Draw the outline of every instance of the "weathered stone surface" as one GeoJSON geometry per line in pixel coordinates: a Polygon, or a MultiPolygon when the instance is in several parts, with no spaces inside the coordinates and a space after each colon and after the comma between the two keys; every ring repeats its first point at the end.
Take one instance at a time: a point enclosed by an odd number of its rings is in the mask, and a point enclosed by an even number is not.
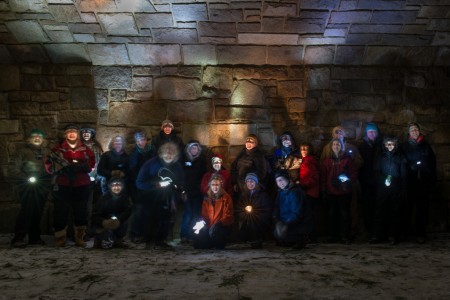
{"type": "Polygon", "coordinates": [[[45,103],[41,104],[41,110],[45,112],[53,112],[66,110],[70,110],[71,108],[71,106],[70,101],[66,100],[62,100],[64,101],[53,102],[45,103]]]}
{"type": "Polygon", "coordinates": [[[135,0],[131,1],[127,0],[116,0],[117,10],[123,12],[154,12],[155,10],[154,6],[153,5],[150,1],[144,0],[135,0]]]}
{"type": "Polygon", "coordinates": [[[302,78],[303,72],[297,72],[292,75],[287,74],[290,73],[286,67],[248,67],[244,68],[233,68],[233,75],[237,80],[243,79],[247,79],[251,80],[258,79],[286,79],[291,77],[298,78],[302,78]]]}
{"type": "Polygon", "coordinates": [[[83,22],[86,23],[97,23],[98,21],[94,13],[80,13],[80,16],[83,22]]]}
{"type": "Polygon", "coordinates": [[[59,122],[62,123],[96,123],[98,118],[98,111],[96,110],[71,110],[69,111],[60,111],[59,114],[59,122]]]}
{"type": "Polygon", "coordinates": [[[9,3],[11,10],[17,12],[26,12],[30,11],[41,12],[46,12],[48,11],[46,1],[44,0],[24,1],[22,0],[10,0],[9,3]]]}
{"type": "Polygon", "coordinates": [[[367,48],[364,58],[363,63],[365,65],[400,65],[406,62],[401,53],[401,49],[397,47],[378,47],[372,46],[367,48]]]}
{"type": "Polygon", "coordinates": [[[202,100],[198,101],[183,101],[180,103],[172,101],[169,101],[168,106],[168,116],[170,120],[180,121],[192,123],[202,123],[211,122],[213,119],[213,113],[214,109],[211,100],[202,100]]]}
{"type": "MultiPolygon", "coordinates": [[[[238,33],[245,32],[259,32],[261,29],[261,24],[258,22],[241,22],[237,24],[237,31],[238,33]]],[[[263,29],[264,32],[268,32],[268,30],[265,30],[263,29]]]]}
{"type": "Polygon", "coordinates": [[[132,44],[128,45],[129,56],[132,64],[137,65],[156,65],[177,64],[181,62],[180,45],[154,45],[132,44]]]}
{"type": "Polygon", "coordinates": [[[290,113],[303,112],[301,113],[306,112],[317,111],[319,107],[319,103],[318,103],[317,99],[311,98],[302,99],[298,98],[294,98],[289,100],[288,105],[288,110],[290,113]]]}
{"type": "Polygon", "coordinates": [[[280,28],[284,27],[285,18],[279,17],[264,17],[262,20],[261,25],[258,21],[258,23],[251,23],[254,24],[258,24],[258,33],[262,27],[262,32],[268,33],[269,32],[273,32],[275,33],[280,32],[280,28]]]}
{"type": "Polygon", "coordinates": [[[442,45],[446,46],[450,46],[450,33],[444,32],[437,32],[433,40],[432,45],[437,46],[442,45]]]}
{"type": "Polygon", "coordinates": [[[44,47],[45,47],[50,58],[52,62],[57,64],[60,63],[86,63],[91,61],[85,46],[78,44],[45,44],[44,47]]]}
{"type": "Polygon", "coordinates": [[[337,46],[336,51],[334,59],[334,64],[337,65],[359,65],[362,63],[365,50],[365,46],[337,46]]]}
{"type": "Polygon", "coordinates": [[[0,76],[0,91],[5,91],[18,90],[20,86],[20,78],[19,67],[15,66],[12,66],[0,65],[0,74],[8,74],[8,76],[0,76]]]}
{"type": "Polygon", "coordinates": [[[417,10],[404,10],[402,11],[374,11],[371,19],[371,23],[388,24],[395,24],[414,23],[418,12],[417,10]]]}
{"type": "Polygon", "coordinates": [[[28,135],[32,129],[37,128],[41,129],[46,133],[47,139],[53,139],[57,137],[57,130],[56,132],[57,124],[57,114],[49,115],[48,114],[44,116],[26,116],[20,118],[22,132],[23,132],[24,136],[28,135]]]}
{"type": "Polygon", "coordinates": [[[153,29],[153,33],[154,41],[158,43],[188,43],[186,44],[193,43],[197,43],[197,31],[194,29],[167,28],[166,28],[162,28],[158,29],[153,29]]]}
{"type": "Polygon", "coordinates": [[[303,46],[271,46],[267,48],[267,63],[274,65],[298,65],[302,63],[303,55],[303,46]]]}
{"type": "Polygon", "coordinates": [[[242,9],[210,9],[209,11],[210,21],[217,22],[238,22],[243,21],[243,14],[242,9]]]}
{"type": "Polygon", "coordinates": [[[143,101],[145,102],[114,102],[110,104],[109,113],[108,124],[113,125],[150,125],[160,121],[164,119],[167,113],[167,102],[143,101]]]}
{"type": "Polygon", "coordinates": [[[238,107],[219,107],[221,106],[215,108],[215,120],[218,121],[232,120],[261,121],[266,121],[270,120],[270,115],[268,109],[260,108],[238,107]]]}
{"type": "Polygon", "coordinates": [[[298,35],[296,34],[276,34],[254,33],[239,33],[238,36],[238,44],[252,44],[281,45],[297,45],[298,35]]]}
{"type": "Polygon", "coordinates": [[[78,42],[87,43],[91,43],[95,42],[95,37],[91,34],[73,34],[74,40],[78,42]]]}
{"type": "Polygon", "coordinates": [[[375,24],[352,24],[350,28],[350,33],[402,33],[403,26],[402,25],[390,24],[381,24],[383,25],[375,24]]]}
{"type": "Polygon", "coordinates": [[[303,97],[303,81],[301,80],[286,80],[284,81],[278,81],[278,95],[284,97],[303,97]]]}
{"type": "Polygon", "coordinates": [[[132,14],[126,13],[117,13],[113,14],[97,14],[99,20],[103,25],[108,34],[115,35],[121,35],[125,36],[130,35],[136,35],[139,33],[137,28],[132,14]]]}
{"type": "Polygon", "coordinates": [[[0,119],[5,119],[9,117],[9,106],[8,102],[7,95],[6,93],[0,93],[0,108],[1,106],[0,113],[0,119]]]}
{"type": "Polygon", "coordinates": [[[128,57],[128,53],[125,44],[88,44],[88,49],[93,65],[127,65],[131,63],[128,57]]]}
{"type": "Polygon", "coordinates": [[[412,46],[425,46],[430,44],[434,36],[430,35],[421,35],[399,34],[386,34],[382,36],[382,40],[381,44],[385,45],[412,46]]]}
{"type": "Polygon", "coordinates": [[[15,102],[10,104],[10,111],[12,116],[28,115],[32,115],[39,114],[40,112],[40,107],[39,103],[35,102],[15,102]]]}
{"type": "Polygon", "coordinates": [[[265,64],[266,60],[266,52],[265,47],[257,46],[217,46],[217,56],[219,64],[250,64],[260,65],[265,64]]]}
{"type": "Polygon", "coordinates": [[[156,75],[160,75],[161,73],[161,69],[158,65],[158,67],[133,67],[133,76],[139,76],[156,75]]]}
{"type": "Polygon", "coordinates": [[[325,90],[329,88],[330,86],[330,69],[328,68],[312,68],[307,71],[308,84],[307,88],[308,90],[325,89],[325,90]]]}
{"type": "Polygon", "coordinates": [[[49,5],[48,7],[50,12],[51,12],[55,19],[55,21],[62,22],[81,22],[82,20],[77,10],[75,5],[49,5]]]}
{"type": "Polygon", "coordinates": [[[12,64],[14,60],[14,59],[9,52],[7,47],[4,45],[0,45],[0,64],[12,64]]]}
{"type": "Polygon", "coordinates": [[[286,22],[285,23],[285,32],[289,33],[293,33],[306,34],[304,33],[313,34],[317,33],[319,34],[323,34],[325,27],[326,19],[309,19],[291,18],[287,18],[286,22]]]}
{"type": "Polygon", "coordinates": [[[208,20],[208,16],[206,4],[200,3],[196,4],[172,4],[172,11],[176,22],[183,21],[204,21],[208,20]]]}
{"type": "Polygon", "coordinates": [[[114,89],[110,91],[109,101],[126,101],[127,99],[127,90],[118,90],[114,89]]]}
{"type": "Polygon", "coordinates": [[[335,47],[331,46],[307,46],[305,50],[304,63],[305,64],[313,65],[316,64],[332,64],[334,56],[335,47]]]}
{"type": "Polygon", "coordinates": [[[201,83],[199,79],[195,78],[164,77],[160,77],[154,79],[154,98],[159,100],[161,99],[184,100],[194,100],[198,98],[200,94],[201,90],[201,83]]]}
{"type": "Polygon", "coordinates": [[[297,5],[293,3],[284,3],[268,2],[264,2],[263,5],[262,10],[262,14],[265,16],[283,16],[281,17],[290,16],[295,16],[297,11],[297,5]]]}
{"type": "Polygon", "coordinates": [[[435,64],[441,66],[449,66],[450,64],[450,47],[440,47],[437,53],[436,58],[435,64]]]}
{"type": "Polygon", "coordinates": [[[127,89],[131,88],[132,72],[131,68],[127,67],[94,67],[93,70],[94,82],[95,88],[122,88],[127,89]]]}
{"type": "Polygon", "coordinates": [[[18,133],[19,131],[19,121],[17,120],[1,120],[0,118],[0,134],[7,134],[18,133]]]}
{"type": "Polygon", "coordinates": [[[199,22],[198,26],[198,30],[199,36],[203,36],[224,37],[233,37],[237,35],[236,27],[235,23],[227,22],[199,22]]]}
{"type": "Polygon", "coordinates": [[[209,87],[212,87],[216,89],[227,90],[231,90],[233,83],[233,69],[229,68],[209,66],[204,69],[203,76],[203,84],[209,87]]]}
{"type": "Polygon", "coordinates": [[[52,42],[63,43],[69,43],[74,41],[74,39],[72,35],[69,31],[60,31],[52,30],[54,31],[48,30],[47,29],[47,33],[49,37],[52,42]]]}
{"type": "Polygon", "coordinates": [[[8,47],[14,58],[17,62],[22,63],[32,62],[37,63],[48,63],[49,59],[44,48],[40,45],[9,45],[8,47]]]}
{"type": "Polygon", "coordinates": [[[152,100],[153,96],[153,95],[152,91],[128,91],[127,94],[127,100],[134,100],[145,101],[152,100]]]}
{"type": "Polygon", "coordinates": [[[383,110],[385,107],[385,101],[384,97],[378,96],[371,96],[353,95],[355,96],[352,96],[348,99],[349,105],[348,109],[352,110],[361,111],[368,111],[375,112],[383,110]]]}
{"type": "Polygon", "coordinates": [[[251,105],[260,106],[264,105],[265,100],[264,98],[263,87],[259,86],[252,82],[247,80],[243,80],[238,82],[236,87],[233,92],[231,96],[231,100],[230,105],[251,105]]]}
{"type": "Polygon", "coordinates": [[[371,19],[372,15],[372,11],[340,11],[338,12],[332,12],[331,15],[330,22],[335,23],[369,23],[371,19]]]}
{"type": "Polygon", "coordinates": [[[173,27],[173,21],[172,14],[170,13],[137,13],[139,14],[135,14],[136,21],[139,28],[156,28],[173,27]]]}
{"type": "Polygon", "coordinates": [[[185,65],[207,65],[216,64],[217,62],[216,54],[216,50],[215,46],[211,45],[183,45],[182,48],[183,57],[183,61],[185,65]]]}
{"type": "Polygon", "coordinates": [[[376,1],[368,0],[359,0],[358,3],[357,8],[360,9],[371,9],[382,10],[380,9],[387,10],[395,10],[404,9],[405,7],[405,1],[397,0],[380,0],[376,1]]]}
{"type": "Polygon", "coordinates": [[[103,33],[99,24],[91,24],[77,23],[75,24],[69,24],[69,28],[72,33],[88,34],[101,33],[103,33]]]}
{"type": "Polygon", "coordinates": [[[18,20],[10,21],[6,22],[6,25],[9,30],[19,42],[26,43],[35,43],[48,42],[49,40],[47,36],[37,21],[27,20],[22,21],[18,20]]]}
{"type": "Polygon", "coordinates": [[[95,90],[90,88],[74,88],[70,90],[70,100],[72,109],[97,109],[97,105],[95,97],[95,90]]]}
{"type": "Polygon", "coordinates": [[[49,92],[46,91],[42,92],[36,92],[32,93],[30,98],[32,102],[33,101],[42,103],[49,102],[55,102],[59,101],[60,97],[60,93],[58,92],[49,92]]]}
{"type": "Polygon", "coordinates": [[[371,82],[367,80],[351,79],[345,79],[341,81],[342,88],[345,92],[360,93],[370,93],[371,91],[371,82]]]}
{"type": "Polygon", "coordinates": [[[340,4],[335,2],[337,1],[330,0],[305,0],[301,2],[301,6],[299,7],[306,9],[336,9],[338,6],[340,4]]]}
{"type": "Polygon", "coordinates": [[[153,90],[152,83],[153,85],[153,78],[151,77],[143,77],[139,76],[141,77],[133,77],[132,82],[132,90],[139,91],[149,91],[153,90]]]}

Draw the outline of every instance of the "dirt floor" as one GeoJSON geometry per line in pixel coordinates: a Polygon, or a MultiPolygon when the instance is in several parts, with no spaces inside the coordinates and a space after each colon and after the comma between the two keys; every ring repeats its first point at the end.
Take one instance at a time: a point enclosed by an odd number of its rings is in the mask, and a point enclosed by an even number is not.
{"type": "Polygon", "coordinates": [[[253,250],[244,244],[232,244],[225,250],[196,250],[189,246],[173,243],[173,250],[164,250],[150,246],[130,244],[130,248],[109,250],[83,249],[72,246],[57,248],[51,246],[52,240],[50,236],[44,237],[49,245],[14,249],[9,247],[9,235],[0,236],[0,299],[294,299],[450,299],[450,234],[433,235],[427,244],[404,243],[394,246],[385,244],[373,245],[358,243],[347,245],[318,243],[308,245],[305,249],[299,250],[278,247],[272,242],[265,244],[263,249],[253,250]]]}

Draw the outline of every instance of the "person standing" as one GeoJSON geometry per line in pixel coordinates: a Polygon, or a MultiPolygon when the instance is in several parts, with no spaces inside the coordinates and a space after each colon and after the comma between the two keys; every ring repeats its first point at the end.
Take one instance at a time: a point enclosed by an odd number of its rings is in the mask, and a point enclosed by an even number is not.
{"type": "Polygon", "coordinates": [[[288,170],[291,179],[295,184],[299,184],[299,171],[301,159],[300,153],[293,138],[292,134],[288,130],[279,137],[279,142],[280,146],[275,151],[273,155],[273,171],[284,170],[288,170]]]}
{"type": "MultiPolygon", "coordinates": [[[[435,154],[432,148],[425,138],[418,123],[409,123],[407,128],[408,132],[408,140],[400,146],[406,157],[408,165],[408,186],[407,190],[408,198],[406,212],[406,219],[408,223],[412,214],[413,209],[415,206],[415,213],[413,217],[414,232],[418,243],[425,243],[427,238],[426,232],[426,228],[428,220],[428,211],[429,199],[436,182],[436,159],[435,154]]],[[[409,227],[409,223],[405,226],[409,227]]]]}
{"type": "Polygon", "coordinates": [[[224,186],[223,187],[227,193],[231,196],[233,192],[231,181],[231,175],[228,170],[223,167],[223,157],[219,154],[214,154],[211,159],[212,169],[206,173],[204,175],[202,179],[201,186],[202,194],[205,195],[208,191],[210,178],[214,175],[219,175],[222,177],[224,186]]]}
{"type": "Polygon", "coordinates": [[[182,139],[178,136],[174,130],[174,125],[171,121],[166,119],[162,123],[160,132],[152,138],[152,145],[156,152],[157,151],[158,151],[160,146],[168,142],[171,142],[175,144],[178,148],[178,152],[181,153],[184,149],[184,145],[182,139]]]}
{"type": "Polygon", "coordinates": [[[33,245],[39,245],[44,243],[40,236],[41,234],[41,218],[44,206],[48,196],[51,186],[51,178],[45,169],[44,159],[49,153],[44,132],[39,129],[33,129],[27,139],[26,145],[17,151],[10,164],[9,174],[18,193],[21,202],[21,206],[16,221],[14,236],[10,243],[14,247],[23,247],[27,245],[25,239],[28,235],[28,244],[33,245]]]}
{"type": "Polygon", "coordinates": [[[89,174],[95,166],[95,155],[93,151],[81,142],[80,137],[79,129],[75,124],[70,124],[64,127],[65,139],[54,147],[46,160],[46,171],[55,176],[55,184],[53,188],[54,196],[54,219],[55,241],[56,246],[63,247],[66,241],[68,219],[71,211],[73,215],[75,245],[85,247],[85,243],[84,238],[88,222],[87,209],[91,182],[89,174]]]}

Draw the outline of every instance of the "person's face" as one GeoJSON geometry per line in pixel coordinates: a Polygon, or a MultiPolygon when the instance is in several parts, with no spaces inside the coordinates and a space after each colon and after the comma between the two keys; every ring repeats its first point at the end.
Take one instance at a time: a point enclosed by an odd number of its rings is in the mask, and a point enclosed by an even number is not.
{"type": "Polygon", "coordinates": [[[195,145],[196,146],[192,146],[189,148],[189,152],[192,156],[196,157],[194,156],[198,155],[199,151],[199,147],[195,145]]]}
{"type": "Polygon", "coordinates": [[[245,182],[248,189],[249,190],[251,191],[255,189],[256,187],[256,182],[254,180],[250,179],[246,180],[245,182]]]}
{"type": "Polygon", "coordinates": [[[285,189],[288,185],[289,184],[289,180],[284,177],[280,176],[281,177],[277,177],[275,180],[278,187],[278,188],[283,189],[285,189]]]}
{"type": "Polygon", "coordinates": [[[341,150],[342,146],[341,148],[341,143],[338,141],[333,141],[332,144],[332,151],[336,154],[338,154],[341,150]]]}
{"type": "Polygon", "coordinates": [[[221,188],[221,181],[219,180],[213,179],[215,180],[212,180],[210,184],[210,188],[212,193],[215,194],[219,193],[219,192],[221,188]]]}
{"type": "Polygon", "coordinates": [[[117,139],[114,140],[113,143],[112,147],[115,152],[121,152],[123,149],[123,144],[122,140],[117,138],[117,139]]]}
{"type": "Polygon", "coordinates": [[[120,194],[123,188],[123,185],[121,183],[115,182],[113,183],[112,183],[111,187],[111,191],[112,193],[117,195],[120,194]]]}
{"type": "Polygon", "coordinates": [[[70,143],[74,143],[78,140],[79,136],[79,134],[77,130],[73,129],[70,129],[66,131],[66,138],[69,142],[70,143]]]}
{"type": "Polygon", "coordinates": [[[136,139],[136,145],[140,148],[142,149],[145,148],[146,145],[148,141],[147,138],[143,137],[136,139]]]}
{"type": "Polygon", "coordinates": [[[85,141],[89,141],[91,138],[92,137],[91,132],[87,131],[85,132],[83,132],[82,135],[82,139],[85,141]]]}
{"type": "Polygon", "coordinates": [[[306,157],[309,153],[309,146],[301,146],[300,148],[300,152],[302,157],[306,157]]]}
{"type": "Polygon", "coordinates": [[[391,141],[388,141],[384,144],[386,149],[391,152],[392,151],[395,149],[395,143],[391,141]]]}
{"type": "Polygon", "coordinates": [[[378,131],[376,130],[368,130],[366,134],[368,139],[372,141],[373,141],[377,138],[378,134],[378,131]]]}
{"type": "Polygon", "coordinates": [[[169,135],[170,135],[172,131],[172,127],[168,125],[167,125],[163,127],[163,130],[164,134],[169,135]]]}
{"type": "Polygon", "coordinates": [[[341,139],[341,141],[344,137],[344,131],[340,129],[336,129],[333,133],[333,137],[336,138],[341,139]]]}
{"type": "Polygon", "coordinates": [[[255,149],[256,143],[251,139],[247,139],[245,145],[246,149],[248,150],[252,150],[254,147],[255,149]]]}
{"type": "Polygon", "coordinates": [[[222,162],[219,160],[215,160],[212,164],[214,170],[219,171],[221,170],[222,162]]]}
{"type": "Polygon", "coordinates": [[[285,135],[287,136],[283,136],[281,139],[282,145],[284,147],[290,147],[292,146],[292,142],[289,136],[285,135]]]}
{"type": "Polygon", "coordinates": [[[411,126],[409,129],[409,134],[412,139],[417,140],[420,134],[420,131],[418,127],[416,126],[411,126]]]}
{"type": "Polygon", "coordinates": [[[42,136],[39,134],[32,134],[29,139],[30,143],[35,146],[41,146],[43,142],[43,136],[42,136]]]}
{"type": "Polygon", "coordinates": [[[177,153],[175,146],[170,145],[163,149],[163,150],[161,154],[161,157],[165,163],[169,164],[173,162],[175,160],[177,153]]]}

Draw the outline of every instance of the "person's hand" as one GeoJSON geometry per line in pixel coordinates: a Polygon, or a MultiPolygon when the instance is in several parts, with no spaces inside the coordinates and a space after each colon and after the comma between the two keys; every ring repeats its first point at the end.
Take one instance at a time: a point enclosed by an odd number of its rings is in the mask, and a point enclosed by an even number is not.
{"type": "Polygon", "coordinates": [[[109,230],[113,230],[117,229],[120,225],[120,221],[117,219],[110,218],[102,221],[102,227],[105,229],[109,230]]]}

